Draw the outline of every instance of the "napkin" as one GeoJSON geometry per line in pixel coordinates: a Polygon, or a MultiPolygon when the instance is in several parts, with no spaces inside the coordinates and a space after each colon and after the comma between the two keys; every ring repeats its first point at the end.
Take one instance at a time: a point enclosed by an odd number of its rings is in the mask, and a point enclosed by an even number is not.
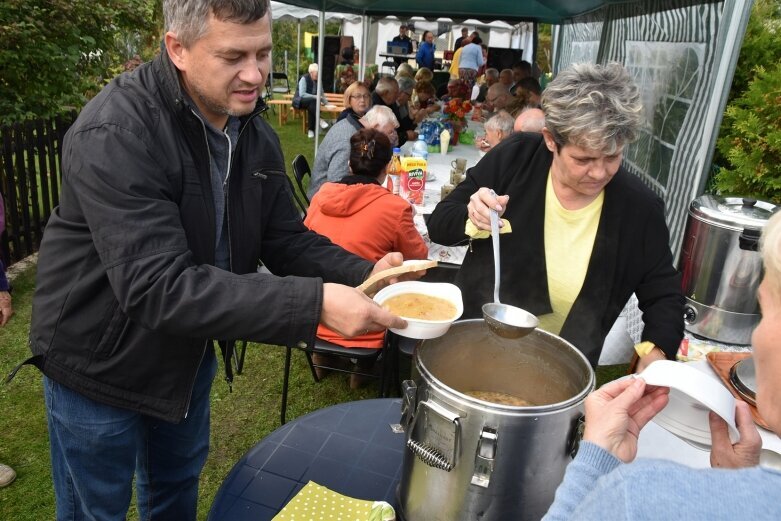
{"type": "MultiPolygon", "coordinates": [[[[485,239],[490,237],[491,235],[490,231],[478,229],[470,219],[467,219],[465,226],[465,234],[474,239],[485,239]]],[[[501,219],[502,225],[499,230],[500,235],[506,233],[511,233],[512,229],[510,223],[507,219],[501,219]]]]}
{"type": "MultiPolygon", "coordinates": [[[[734,364],[740,360],[750,357],[751,353],[712,352],[707,354],[707,359],[709,363],[733,396],[738,400],[745,401],[735,389],[730,381],[729,374],[730,370],[734,364]]],[[[757,408],[753,404],[748,404],[754,421],[758,425],[766,429],[770,428],[759,413],[757,408]]]]}
{"type": "Polygon", "coordinates": [[[391,505],[381,501],[361,500],[342,495],[310,480],[273,519],[273,521],[389,521],[395,520],[395,511],[391,505]]]}

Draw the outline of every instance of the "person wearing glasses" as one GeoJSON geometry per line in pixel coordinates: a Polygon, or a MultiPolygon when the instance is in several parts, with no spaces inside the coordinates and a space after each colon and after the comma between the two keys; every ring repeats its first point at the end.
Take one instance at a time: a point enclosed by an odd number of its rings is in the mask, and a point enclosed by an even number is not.
{"type": "Polygon", "coordinates": [[[367,86],[363,83],[359,82],[355,82],[346,89],[344,95],[344,105],[346,108],[337,116],[337,122],[351,116],[356,121],[360,120],[366,113],[370,107],[370,102],[371,96],[367,86]]]}

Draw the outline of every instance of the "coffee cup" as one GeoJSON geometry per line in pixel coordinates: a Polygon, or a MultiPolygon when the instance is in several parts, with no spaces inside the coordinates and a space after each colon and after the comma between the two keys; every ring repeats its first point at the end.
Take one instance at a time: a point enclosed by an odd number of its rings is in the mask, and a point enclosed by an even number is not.
{"type": "Polygon", "coordinates": [[[466,169],[466,164],[467,160],[464,158],[456,158],[455,160],[451,161],[451,166],[460,173],[463,173],[466,169]]]}

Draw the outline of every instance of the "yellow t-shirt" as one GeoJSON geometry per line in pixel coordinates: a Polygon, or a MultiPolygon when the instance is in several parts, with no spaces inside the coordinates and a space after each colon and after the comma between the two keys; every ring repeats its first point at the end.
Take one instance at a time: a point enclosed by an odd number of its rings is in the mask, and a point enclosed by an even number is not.
{"type": "Polygon", "coordinates": [[[540,328],[558,335],[582,287],[588,267],[600,219],[604,198],[604,191],[588,205],[582,209],[571,211],[564,208],[556,197],[549,171],[545,199],[544,239],[548,286],[553,313],[540,316],[540,328]]]}

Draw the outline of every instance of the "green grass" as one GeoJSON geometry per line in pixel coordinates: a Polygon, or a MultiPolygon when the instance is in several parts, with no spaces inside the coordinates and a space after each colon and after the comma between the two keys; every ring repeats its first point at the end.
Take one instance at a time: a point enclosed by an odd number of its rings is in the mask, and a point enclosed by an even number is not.
{"type": "MultiPolygon", "coordinates": [[[[205,519],[218,488],[236,461],[257,442],[279,426],[279,419],[284,351],[282,347],[250,344],[243,374],[235,377],[232,394],[221,376],[216,377],[212,391],[211,451],[202,474],[199,504],[199,519],[205,519]]],[[[0,385],[0,461],[14,467],[19,475],[11,486],[0,490],[0,520],[35,521],[54,518],[54,498],[51,480],[47,432],[40,373],[32,367],[24,367],[10,384],[0,385]]],[[[375,397],[378,389],[372,386],[356,391],[350,391],[346,375],[330,375],[318,384],[313,381],[303,354],[295,350],[293,358],[287,416],[289,420],[323,407],[346,401],[375,397]]],[[[0,330],[0,375],[6,375],[21,361],[30,356],[27,344],[34,279],[34,266],[15,279],[14,307],[16,314],[8,325],[0,330]]],[[[296,154],[304,153],[312,165],[313,143],[302,134],[299,121],[291,121],[278,131],[285,150],[287,168],[296,154]]],[[[602,382],[624,374],[627,366],[600,368],[597,379],[602,382]]],[[[129,519],[138,519],[135,509],[131,508],[129,519]]],[[[272,114],[270,120],[276,129],[276,119],[272,114]]]]}

